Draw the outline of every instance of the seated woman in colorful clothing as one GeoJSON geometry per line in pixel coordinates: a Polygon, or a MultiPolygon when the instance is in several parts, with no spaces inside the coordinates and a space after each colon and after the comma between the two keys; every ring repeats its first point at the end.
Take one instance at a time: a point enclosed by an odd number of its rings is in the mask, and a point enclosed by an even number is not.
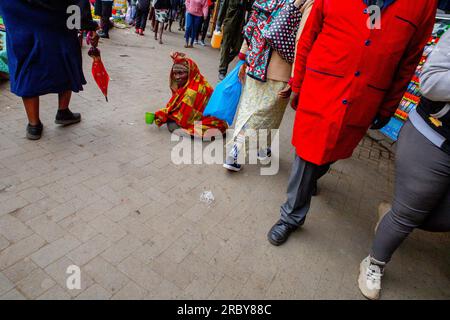
{"type": "Polygon", "coordinates": [[[155,113],[155,122],[159,127],[166,123],[170,132],[180,128],[190,135],[203,138],[224,133],[228,127],[225,121],[220,120],[214,117],[207,117],[203,116],[203,112],[213,92],[213,89],[201,73],[195,62],[188,58],[182,53],[173,53],[171,56],[174,62],[170,76],[170,87],[172,91],[172,96],[166,107],[160,110],[155,113]]]}

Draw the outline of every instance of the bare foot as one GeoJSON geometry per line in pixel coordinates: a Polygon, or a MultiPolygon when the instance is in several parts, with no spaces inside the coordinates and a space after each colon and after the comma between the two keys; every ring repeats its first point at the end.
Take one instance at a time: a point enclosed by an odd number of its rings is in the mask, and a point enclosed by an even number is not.
{"type": "Polygon", "coordinates": [[[159,41],[159,45],[160,43],[162,46],[163,42],[161,38],[159,41]]]}

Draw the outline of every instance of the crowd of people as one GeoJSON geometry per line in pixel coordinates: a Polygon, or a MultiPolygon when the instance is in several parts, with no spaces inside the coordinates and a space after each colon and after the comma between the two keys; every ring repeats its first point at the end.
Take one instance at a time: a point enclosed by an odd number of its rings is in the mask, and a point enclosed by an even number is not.
{"type": "MultiPolygon", "coordinates": [[[[243,87],[229,153],[224,164],[225,169],[237,172],[242,169],[237,155],[248,150],[245,141],[246,130],[278,129],[289,102],[296,111],[292,142],[296,150],[287,189],[286,202],[281,205],[279,218],[268,233],[267,238],[272,245],[279,246],[286,242],[291,234],[305,224],[313,196],[317,194],[317,182],[335,162],[348,158],[369,129],[381,129],[387,124],[397,108],[422,56],[423,49],[433,30],[437,7],[449,10],[449,1],[416,0],[413,7],[408,0],[364,0],[342,1],[312,0],[222,0],[215,29],[223,32],[218,79],[225,79],[230,63],[237,58],[245,61],[238,74],[243,87]],[[301,20],[296,26],[295,42],[288,45],[282,41],[268,41],[264,31],[293,23],[294,19],[281,22],[276,19],[282,10],[301,13],[301,20]],[[381,28],[373,24],[370,10],[374,5],[381,11],[381,28]]],[[[361,263],[358,285],[364,296],[370,299],[379,299],[384,271],[394,252],[415,228],[431,231],[450,232],[450,31],[442,37],[422,71],[421,80],[423,98],[402,129],[398,143],[395,193],[392,205],[382,204],[379,210],[379,219],[371,252],[361,263]]],[[[58,94],[59,100],[55,123],[67,125],[79,122],[82,116],[69,110],[71,93],[80,91],[86,83],[83,73],[77,31],[66,29],[65,2],[31,0],[27,1],[0,1],[0,8],[8,33],[9,66],[11,71],[11,91],[22,98],[28,118],[26,133],[29,139],[40,139],[43,128],[39,115],[39,96],[52,93],[58,94]]],[[[171,82],[172,97],[166,107],[155,113],[156,125],[166,124],[171,131],[181,127],[191,135],[200,135],[212,128],[224,133],[228,126],[225,122],[202,114],[213,89],[202,75],[197,64],[181,52],[172,55],[171,82]],[[194,121],[202,121],[203,126],[199,133],[194,126],[194,121]]],[[[204,44],[214,4],[207,0],[153,0],[129,1],[137,34],[143,35],[149,16],[157,39],[162,43],[163,30],[180,17],[180,30],[185,30],[185,48],[192,48],[196,43],[204,44]]],[[[93,33],[91,41],[98,42],[97,36],[109,38],[112,1],[95,1],[95,12],[102,17],[100,26],[94,23],[90,14],[83,10],[82,29],[93,33]]],[[[258,150],[258,158],[271,158],[270,146],[258,150]]],[[[89,0],[78,0],[82,9],[89,0]]]]}
{"type": "Polygon", "coordinates": [[[144,35],[147,20],[151,20],[151,26],[155,36],[155,40],[159,40],[159,43],[163,45],[162,36],[165,29],[172,33],[172,26],[175,21],[179,20],[179,31],[185,31],[186,44],[185,48],[191,48],[195,45],[207,46],[205,42],[209,26],[212,13],[215,6],[215,0],[128,0],[129,14],[129,24],[135,26],[137,34],[144,35]]]}

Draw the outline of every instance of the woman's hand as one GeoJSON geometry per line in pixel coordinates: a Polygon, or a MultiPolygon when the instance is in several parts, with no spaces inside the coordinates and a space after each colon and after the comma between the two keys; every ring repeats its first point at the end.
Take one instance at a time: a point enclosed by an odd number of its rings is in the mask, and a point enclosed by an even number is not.
{"type": "Polygon", "coordinates": [[[292,109],[297,110],[298,105],[299,101],[299,94],[294,92],[293,95],[291,102],[291,105],[292,109]]]}
{"type": "Polygon", "coordinates": [[[247,65],[244,63],[240,68],[238,76],[239,78],[239,82],[240,80],[241,84],[244,84],[245,83],[246,73],[247,65]]]}
{"type": "Polygon", "coordinates": [[[286,99],[290,97],[292,92],[291,86],[288,83],[285,88],[280,91],[279,90],[278,96],[283,99],[286,99]]]}

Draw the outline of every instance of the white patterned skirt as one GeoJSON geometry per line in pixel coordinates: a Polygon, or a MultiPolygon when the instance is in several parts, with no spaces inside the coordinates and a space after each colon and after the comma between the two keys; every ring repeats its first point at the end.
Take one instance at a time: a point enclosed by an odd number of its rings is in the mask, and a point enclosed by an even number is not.
{"type": "MultiPolygon", "coordinates": [[[[270,137],[270,129],[279,129],[289,99],[282,99],[277,94],[286,87],[286,83],[281,81],[267,80],[267,82],[261,82],[247,76],[238,108],[238,112],[235,124],[234,139],[241,133],[245,133],[245,130],[252,129],[252,130],[267,129],[270,137]]],[[[267,142],[270,144],[270,138],[267,142]]]]}
{"type": "Polygon", "coordinates": [[[169,9],[155,9],[155,16],[157,21],[161,23],[165,23],[168,22],[169,16],[169,9]]]}

